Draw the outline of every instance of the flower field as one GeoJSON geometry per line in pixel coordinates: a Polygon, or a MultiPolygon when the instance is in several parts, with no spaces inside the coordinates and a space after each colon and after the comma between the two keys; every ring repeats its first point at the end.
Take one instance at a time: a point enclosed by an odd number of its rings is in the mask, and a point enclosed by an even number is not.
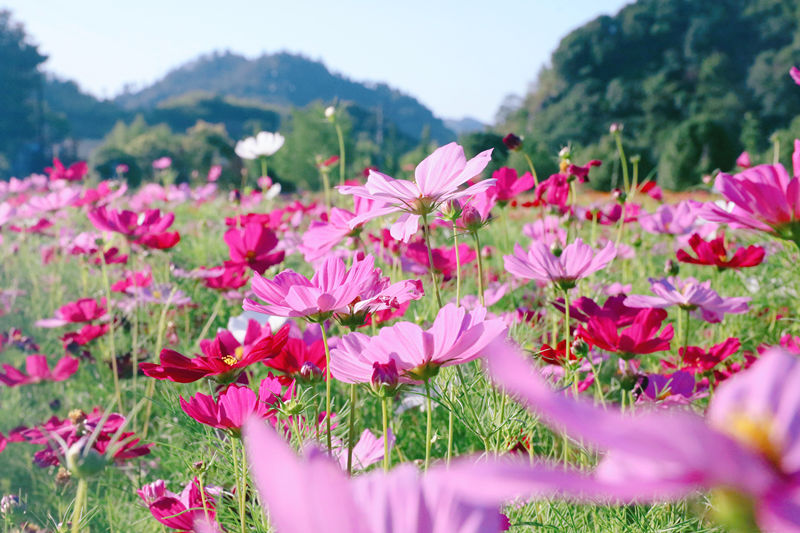
{"type": "MultiPolygon", "coordinates": [[[[636,159],[625,157],[622,127],[611,127],[620,148],[618,161],[575,161],[568,147],[553,156],[560,171],[548,177],[504,167],[490,174],[491,149],[468,158],[456,142],[437,148],[404,175],[389,176],[371,168],[357,178],[338,171],[345,152],[318,163],[323,192],[284,194],[268,176],[270,159],[283,145],[281,134],[265,132],[240,142],[235,153],[260,171],[233,191],[217,186],[220,168],[199,169],[204,183],[150,183],[133,190],[121,180],[94,181],[84,162],[65,167],[57,160],[42,174],[0,183],[0,520],[5,531],[452,532],[521,531],[800,531],[800,328],[797,324],[800,244],[800,139],[791,147],[793,168],[740,156],[737,169],[715,175],[704,192],[670,193],[639,175],[636,159]],[[594,166],[614,163],[621,169],[622,186],[608,195],[589,191],[594,166]]],[[[171,160],[154,160],[157,176],[169,176],[171,160]]],[[[510,151],[525,142],[512,134],[503,140],[510,151]]]]}

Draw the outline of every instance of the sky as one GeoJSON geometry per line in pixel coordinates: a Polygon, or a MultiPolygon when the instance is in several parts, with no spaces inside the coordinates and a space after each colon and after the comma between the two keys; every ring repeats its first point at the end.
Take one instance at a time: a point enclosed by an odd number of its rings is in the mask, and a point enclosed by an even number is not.
{"type": "Polygon", "coordinates": [[[0,8],[7,8],[49,58],[44,69],[77,82],[87,92],[107,99],[120,93],[126,84],[141,86],[152,83],[171,70],[202,54],[218,50],[229,50],[250,57],[281,51],[297,52],[321,61],[331,70],[357,81],[382,81],[417,98],[441,118],[473,117],[490,124],[506,95],[523,94],[565,34],[601,14],[613,14],[632,0],[511,0],[491,3],[474,0],[295,0],[291,2],[270,0],[135,0],[0,0],[0,8]]]}

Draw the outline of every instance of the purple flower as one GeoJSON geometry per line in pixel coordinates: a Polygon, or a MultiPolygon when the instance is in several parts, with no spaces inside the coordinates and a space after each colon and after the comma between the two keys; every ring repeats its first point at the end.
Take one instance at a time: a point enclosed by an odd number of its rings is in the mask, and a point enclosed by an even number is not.
{"type": "Polygon", "coordinates": [[[696,317],[711,323],[716,323],[721,321],[725,313],[736,314],[745,313],[748,309],[749,297],[734,297],[726,298],[722,297],[710,287],[710,281],[700,282],[694,278],[687,278],[683,280],[677,277],[671,277],[658,280],[650,279],[651,285],[651,291],[657,296],[635,295],[628,296],[623,303],[628,307],[647,308],[665,308],[676,305],[686,310],[692,311],[696,317]]]}

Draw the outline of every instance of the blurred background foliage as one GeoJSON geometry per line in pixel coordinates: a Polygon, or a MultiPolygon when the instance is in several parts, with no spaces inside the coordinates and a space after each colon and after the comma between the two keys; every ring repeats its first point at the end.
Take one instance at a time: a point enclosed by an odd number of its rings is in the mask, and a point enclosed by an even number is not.
{"type": "Polygon", "coordinates": [[[347,177],[356,178],[367,166],[403,176],[435,146],[457,139],[470,155],[494,147],[491,171],[503,165],[527,168],[523,155],[506,151],[501,137],[512,131],[525,138],[524,147],[542,177],[556,171],[557,150],[569,143],[578,164],[596,158],[606,162],[593,176],[593,186],[604,190],[617,185],[620,179],[610,124],[623,123],[627,154],[640,156],[640,176],[653,175],[667,189],[684,189],[697,185],[705,174],[732,169],[737,155],[747,149],[755,162],[773,161],[775,146],[784,164],[789,164],[792,140],[800,135],[800,91],[787,75],[790,66],[800,64],[800,0],[637,0],[613,16],[601,16],[565,36],[523,96],[509,96],[498,111],[495,124],[465,126],[439,119],[416,99],[382,84],[363,84],[331,72],[322,64],[300,55],[281,53],[250,59],[229,52],[206,55],[177,68],[152,85],[105,101],[82,92],[76,83],[47,75],[41,68],[46,59],[7,10],[0,13],[0,179],[41,170],[54,154],[67,162],[87,157],[97,177],[112,178],[118,164],[128,165],[127,179],[134,185],[154,178],[152,159],[171,156],[178,181],[203,180],[211,165],[223,165],[222,183],[239,184],[243,169],[256,176],[258,169],[240,161],[232,151],[237,140],[262,130],[282,132],[287,143],[270,161],[269,174],[289,188],[315,189],[320,185],[316,160],[340,153],[335,128],[324,117],[324,108],[334,104],[346,141],[347,177]]]}

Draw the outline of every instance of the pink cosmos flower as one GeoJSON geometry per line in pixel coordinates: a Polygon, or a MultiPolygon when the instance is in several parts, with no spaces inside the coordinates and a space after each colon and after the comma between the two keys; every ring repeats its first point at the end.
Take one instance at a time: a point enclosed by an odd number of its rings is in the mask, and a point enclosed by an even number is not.
{"type": "Polygon", "coordinates": [[[125,210],[119,211],[102,206],[88,212],[87,216],[94,226],[99,230],[119,233],[129,238],[134,239],[140,238],[146,235],[164,233],[174,222],[174,214],[170,213],[162,215],[159,209],[147,210],[141,213],[125,210]]]}
{"type": "Polygon", "coordinates": [[[495,184],[490,187],[486,190],[486,194],[491,197],[495,197],[497,202],[503,205],[524,192],[529,190],[534,187],[534,179],[531,173],[527,172],[521,176],[518,177],[516,169],[508,167],[502,167],[492,174],[492,178],[495,179],[495,184]]]}
{"type": "Polygon", "coordinates": [[[127,184],[123,183],[112,189],[113,182],[107,180],[99,183],[96,189],[87,188],[81,197],[73,202],[72,206],[79,207],[89,205],[105,205],[118,198],[122,197],[127,191],[127,184]]]}
{"type": "Polygon", "coordinates": [[[391,233],[394,238],[407,242],[418,231],[420,218],[432,213],[442,204],[448,201],[470,196],[486,189],[495,183],[494,179],[488,179],[463,189],[458,188],[479,174],[490,161],[492,149],[488,150],[467,161],[462,147],[454,142],[437,149],[416,167],[414,181],[396,179],[376,171],[371,170],[365,186],[340,186],[339,191],[343,194],[351,195],[386,203],[386,207],[376,208],[367,213],[361,214],[350,221],[350,227],[354,228],[368,220],[391,213],[404,212],[391,227],[391,233]]]}
{"type": "Polygon", "coordinates": [[[4,372],[0,372],[0,381],[9,387],[39,383],[43,381],[50,381],[57,382],[66,380],[73,375],[77,371],[79,364],[79,360],[73,357],[65,356],[60,359],[52,370],[50,369],[45,355],[37,354],[26,356],[26,374],[8,364],[2,364],[4,372]]]}
{"type": "Polygon", "coordinates": [[[51,328],[63,326],[70,323],[78,323],[89,322],[106,318],[106,301],[103,297],[99,303],[95,300],[91,298],[83,298],[73,302],[67,303],[55,311],[53,318],[39,320],[34,324],[38,327],[51,328]]]}
{"type": "Polygon", "coordinates": [[[540,182],[535,191],[535,203],[538,205],[543,203],[558,208],[562,213],[566,212],[567,208],[566,204],[569,196],[569,184],[567,176],[563,174],[554,174],[545,180],[540,182]]]}
{"type": "Polygon", "coordinates": [[[249,417],[254,416],[263,419],[269,419],[273,425],[276,421],[274,406],[281,400],[281,384],[274,377],[267,377],[260,382],[258,397],[248,386],[230,385],[214,399],[215,397],[198,393],[187,401],[180,395],[179,400],[181,407],[186,414],[200,423],[216,428],[233,430],[237,432],[249,417]]]}
{"type": "Polygon", "coordinates": [[[752,165],[751,159],[749,153],[745,151],[740,154],[736,160],[736,165],[743,169],[749,169],[752,165]]]}
{"type": "Polygon", "coordinates": [[[207,176],[207,181],[212,183],[218,180],[222,173],[222,165],[212,165],[209,170],[207,176]]]}
{"type": "Polygon", "coordinates": [[[349,211],[341,208],[333,207],[327,215],[327,220],[321,221],[312,221],[307,231],[303,234],[301,250],[306,261],[314,262],[328,255],[333,248],[348,238],[357,239],[364,223],[351,227],[350,222],[359,216],[370,213],[373,209],[380,209],[384,207],[384,203],[365,198],[354,196],[354,211],[349,211]]]}
{"type": "Polygon", "coordinates": [[[533,222],[524,225],[522,229],[523,234],[535,241],[541,241],[549,248],[556,244],[561,248],[566,247],[567,236],[567,232],[564,228],[562,219],[556,216],[548,215],[533,222]]]}
{"type": "Polygon", "coordinates": [[[141,488],[137,492],[149,509],[153,517],[162,525],[185,533],[199,531],[195,526],[200,521],[208,522],[211,531],[219,531],[218,527],[214,521],[216,514],[216,502],[214,496],[219,496],[221,491],[203,487],[204,494],[201,495],[201,486],[199,480],[195,477],[190,484],[185,487],[179,496],[167,490],[162,480],[152,483],[141,488]]]}
{"type": "Polygon", "coordinates": [[[72,164],[69,168],[65,168],[64,166],[58,158],[53,158],[53,167],[46,167],[44,171],[48,173],[50,181],[62,180],[69,181],[80,181],[88,172],[88,164],[84,161],[79,161],[72,164]]]}
{"type": "Polygon", "coordinates": [[[616,252],[614,245],[610,242],[601,250],[596,252],[579,238],[567,246],[557,258],[544,243],[537,241],[532,243],[527,253],[520,245],[516,243],[514,254],[504,256],[504,263],[506,271],[524,279],[532,279],[546,283],[554,282],[565,288],[574,287],[576,281],[592,274],[604,268],[614,259],[616,252]]]}
{"type": "Polygon", "coordinates": [[[800,513],[796,512],[800,484],[798,480],[798,414],[796,392],[800,378],[800,359],[778,347],[767,352],[746,371],[721,384],[710,402],[706,420],[688,412],[647,412],[631,416],[610,408],[601,409],[583,401],[571,399],[551,390],[533,368],[518,355],[500,352],[488,361],[493,378],[509,392],[519,397],[549,425],[565,431],[574,438],[607,451],[594,479],[610,488],[615,485],[635,489],[639,501],[659,501],[683,498],[701,489],[716,489],[720,496],[733,497],[744,510],[749,503],[753,504],[754,517],[762,531],[794,531],[800,528],[800,513]]]}
{"type": "Polygon", "coordinates": [[[478,308],[471,312],[449,303],[440,310],[431,327],[426,330],[411,322],[400,322],[392,326],[381,329],[377,336],[372,337],[356,332],[343,337],[339,345],[331,351],[331,372],[336,379],[348,383],[370,383],[375,372],[382,372],[388,364],[394,367],[396,375],[396,383],[419,383],[436,375],[440,367],[465,363],[491,353],[491,346],[505,337],[507,325],[500,319],[486,319],[486,309],[478,308]]]}
{"type": "Polygon", "coordinates": [[[799,68],[793,66],[790,70],[790,76],[796,84],[800,85],[800,69],[797,69],[799,68]]]}
{"type": "Polygon", "coordinates": [[[734,175],[720,173],[715,180],[715,188],[732,205],[730,209],[711,203],[703,204],[699,212],[700,216],[707,220],[729,224],[731,227],[745,228],[773,233],[782,238],[798,242],[800,239],[797,235],[800,227],[800,140],[795,140],[793,159],[793,178],[782,165],[759,165],[734,175]]]}
{"type": "Polygon", "coordinates": [[[676,277],[669,277],[657,280],[650,278],[651,290],[656,296],[634,295],[626,297],[624,304],[629,307],[650,308],[665,308],[675,305],[693,312],[694,316],[711,323],[716,323],[721,321],[725,313],[738,314],[746,312],[748,308],[749,297],[737,297],[723,298],[710,287],[710,281],[700,282],[694,278],[681,279],[676,277]]]}
{"type": "MultiPolygon", "coordinates": [[[[422,275],[430,271],[428,251],[424,241],[417,241],[409,244],[404,254],[404,269],[418,275],[422,275]]],[[[451,245],[432,249],[431,254],[433,258],[433,271],[442,275],[442,281],[447,281],[455,275],[457,265],[455,250],[451,245]]],[[[473,248],[469,244],[459,243],[459,263],[462,267],[476,260],[477,256],[473,248]]]]}
{"type": "MultiPolygon", "coordinates": [[[[377,437],[367,429],[365,429],[357,442],[353,447],[352,452],[352,465],[355,470],[365,470],[370,466],[383,460],[384,454],[384,436],[377,437]]],[[[342,441],[338,446],[334,447],[334,454],[337,459],[342,470],[347,470],[347,462],[348,458],[347,447],[342,441]]],[[[393,447],[395,439],[394,435],[389,430],[389,450],[393,447]]]]}
{"type": "Polygon", "coordinates": [[[262,275],[266,269],[283,261],[286,252],[274,250],[279,243],[276,234],[271,230],[258,223],[247,223],[241,229],[233,228],[228,230],[224,235],[224,239],[229,248],[230,260],[229,264],[239,266],[247,266],[262,275]]]}
{"type": "Polygon", "coordinates": [[[152,167],[157,170],[164,170],[168,168],[172,165],[172,159],[166,156],[157,159],[152,162],[152,167]]]}
{"type": "MultiPolygon", "coordinates": [[[[364,260],[356,261],[348,271],[343,260],[336,257],[329,257],[315,273],[311,280],[291,270],[285,270],[270,281],[257,273],[252,281],[252,291],[267,304],[260,304],[249,298],[244,299],[243,309],[276,316],[297,317],[305,317],[313,321],[320,321],[336,313],[347,315],[369,310],[370,304],[385,305],[384,298],[393,296],[398,299],[399,294],[409,294],[412,288],[418,288],[419,282],[402,283],[385,287],[380,277],[380,271],[374,268],[374,256],[368,255],[364,260]],[[376,282],[383,286],[375,293],[376,282]],[[391,295],[384,294],[384,289],[388,291],[391,287],[391,295]]],[[[418,297],[415,290],[411,295],[418,297]]]]}
{"type": "Polygon", "coordinates": [[[696,229],[696,223],[698,216],[698,203],[690,200],[686,200],[674,205],[661,205],[654,214],[643,214],[638,217],[639,224],[647,233],[658,234],[685,235],[690,234],[696,229]]]}

